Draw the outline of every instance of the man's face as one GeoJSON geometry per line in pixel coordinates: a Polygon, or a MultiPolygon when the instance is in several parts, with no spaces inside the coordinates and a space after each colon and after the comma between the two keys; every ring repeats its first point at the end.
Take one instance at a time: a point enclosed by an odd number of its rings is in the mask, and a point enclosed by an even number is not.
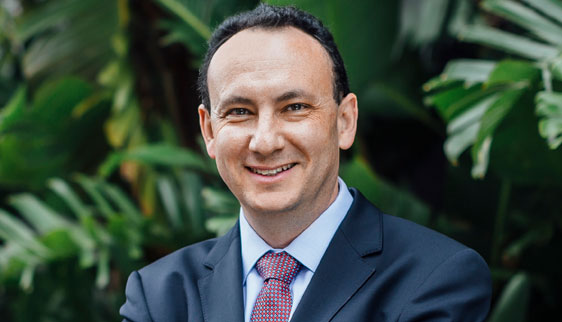
{"type": "Polygon", "coordinates": [[[270,214],[309,212],[320,214],[336,197],[339,160],[339,148],[348,149],[354,141],[357,114],[356,97],[352,94],[346,96],[339,107],[333,97],[332,63],[326,51],[314,38],[295,28],[289,27],[275,30],[250,29],[239,32],[221,46],[212,58],[208,72],[208,85],[211,104],[210,114],[202,105],[199,109],[200,122],[208,153],[216,161],[220,175],[239,201],[249,217],[270,214]]]}

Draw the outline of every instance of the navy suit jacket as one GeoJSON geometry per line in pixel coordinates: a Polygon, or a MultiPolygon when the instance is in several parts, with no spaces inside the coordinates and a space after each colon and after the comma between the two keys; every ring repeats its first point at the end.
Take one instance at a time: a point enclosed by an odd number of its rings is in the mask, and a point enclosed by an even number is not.
{"type": "MultiPolygon", "coordinates": [[[[354,189],[349,189],[354,196],[354,201],[347,215],[334,236],[292,317],[291,322],[337,321],[342,322],[385,321],[483,321],[489,309],[491,293],[490,272],[484,260],[474,251],[441,234],[403,219],[383,214],[354,189]]],[[[119,310],[125,321],[146,322],[200,321],[211,322],[243,322],[243,294],[241,252],[239,228],[237,224],[231,231],[224,236],[185,247],[131,274],[126,287],[126,302],[119,310]]]]}

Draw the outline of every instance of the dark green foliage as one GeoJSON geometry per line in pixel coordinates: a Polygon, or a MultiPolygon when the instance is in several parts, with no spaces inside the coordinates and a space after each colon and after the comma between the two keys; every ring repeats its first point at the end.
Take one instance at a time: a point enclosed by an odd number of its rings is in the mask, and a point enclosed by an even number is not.
{"type": "MultiPolygon", "coordinates": [[[[197,144],[197,95],[194,91],[196,71],[212,28],[232,13],[254,7],[258,1],[135,0],[13,0],[19,9],[0,7],[0,314],[2,321],[119,321],[118,309],[124,300],[124,287],[128,273],[178,248],[226,232],[237,219],[239,204],[220,180],[216,167],[197,144]]],[[[562,147],[562,4],[557,0],[491,0],[474,2],[469,0],[401,1],[299,1],[269,0],[272,4],[293,4],[320,17],[333,32],[348,69],[352,91],[358,94],[361,115],[356,147],[343,158],[340,174],[349,185],[358,188],[384,211],[437,229],[478,250],[491,266],[494,282],[494,301],[490,322],[553,320],[560,316],[562,257],[556,255],[562,250],[562,147]]]]}
{"type": "Polygon", "coordinates": [[[525,30],[524,34],[499,29],[477,21],[463,27],[458,33],[459,39],[498,49],[497,60],[451,60],[442,74],[424,85],[427,94],[426,103],[434,106],[447,125],[447,138],[443,147],[448,158],[453,164],[458,164],[465,150],[471,146],[472,176],[480,179],[491,175],[501,181],[493,229],[491,251],[489,260],[497,285],[508,279],[489,321],[519,321],[550,319],[549,315],[534,309],[530,302],[532,292],[545,303],[541,306],[555,312],[554,301],[560,301],[559,292],[562,266],[555,253],[559,252],[562,208],[560,201],[551,197],[561,193],[562,163],[560,108],[562,104],[562,81],[558,69],[562,53],[562,2],[548,0],[502,1],[482,1],[482,8],[487,12],[500,17],[525,30]]]}

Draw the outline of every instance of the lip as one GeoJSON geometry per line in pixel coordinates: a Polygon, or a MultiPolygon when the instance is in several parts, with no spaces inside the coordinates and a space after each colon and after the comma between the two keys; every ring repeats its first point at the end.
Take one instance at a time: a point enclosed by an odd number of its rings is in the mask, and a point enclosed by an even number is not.
{"type": "Polygon", "coordinates": [[[292,167],[296,165],[298,163],[292,162],[288,163],[282,164],[275,166],[271,166],[253,165],[247,165],[244,167],[251,169],[255,169],[263,171],[269,170],[273,170],[287,166],[291,166],[292,167]]]}
{"type": "Polygon", "coordinates": [[[256,179],[261,182],[265,182],[268,183],[276,181],[281,180],[289,174],[290,174],[297,164],[298,163],[287,163],[276,166],[252,165],[245,166],[246,170],[256,179]],[[256,171],[264,172],[265,171],[271,171],[281,169],[285,167],[288,167],[288,169],[269,175],[258,173],[256,171]]]}

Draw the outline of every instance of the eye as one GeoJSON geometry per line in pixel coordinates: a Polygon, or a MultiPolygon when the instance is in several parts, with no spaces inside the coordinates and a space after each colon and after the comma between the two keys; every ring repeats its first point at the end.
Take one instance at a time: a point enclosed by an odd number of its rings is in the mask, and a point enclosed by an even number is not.
{"type": "Polygon", "coordinates": [[[288,105],[286,109],[289,111],[299,111],[304,110],[307,106],[304,104],[299,103],[295,103],[295,104],[288,105]]]}
{"type": "Polygon", "coordinates": [[[250,114],[250,111],[248,109],[244,108],[234,108],[230,110],[229,110],[227,114],[229,115],[233,115],[238,116],[246,115],[250,114]]]}

